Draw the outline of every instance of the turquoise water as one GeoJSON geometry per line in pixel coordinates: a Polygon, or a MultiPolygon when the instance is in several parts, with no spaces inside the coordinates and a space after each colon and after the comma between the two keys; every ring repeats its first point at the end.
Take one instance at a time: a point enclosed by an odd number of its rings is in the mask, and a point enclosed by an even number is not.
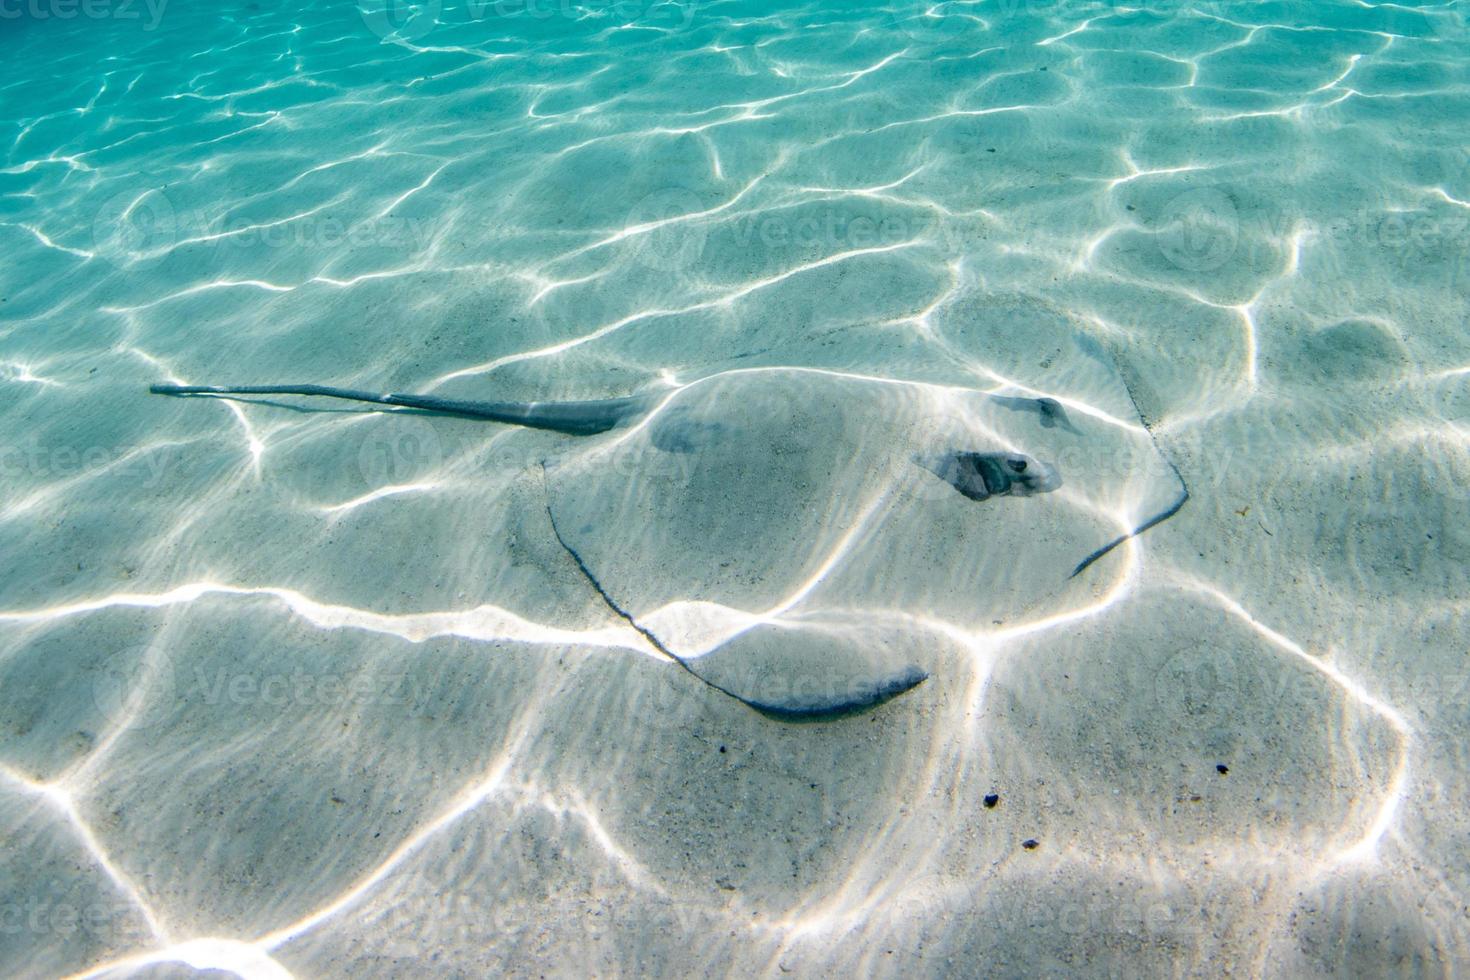
{"type": "Polygon", "coordinates": [[[160,975],[216,968],[243,976],[953,973],[1371,975],[1454,972],[1470,953],[1465,915],[1470,533],[1470,7],[1454,3],[644,3],[225,3],[30,0],[0,6],[0,471],[0,882],[0,960],[7,976],[160,975]],[[632,398],[637,409],[614,430],[585,435],[296,396],[167,399],[147,391],[157,384],[306,384],[516,403],[632,398]],[[1055,479],[990,495],[957,477],[966,452],[1019,458],[1055,479]],[[881,700],[859,713],[795,722],[749,708],[845,704],[881,700]],[[1187,505],[1070,578],[1083,558],[1178,504],[1187,505]]]}

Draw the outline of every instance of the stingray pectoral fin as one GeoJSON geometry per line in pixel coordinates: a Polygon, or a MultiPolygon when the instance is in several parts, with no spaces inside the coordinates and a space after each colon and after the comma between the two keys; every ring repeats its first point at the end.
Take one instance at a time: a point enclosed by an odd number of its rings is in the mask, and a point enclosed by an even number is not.
{"type": "Polygon", "coordinates": [[[794,692],[787,699],[775,701],[757,701],[727,692],[760,713],[784,721],[823,721],[836,719],[874,708],[914,688],[928,679],[929,674],[913,664],[887,677],[863,682],[841,693],[794,692]]]}
{"type": "Polygon", "coordinates": [[[920,685],[930,675],[910,659],[907,651],[887,639],[837,627],[803,623],[757,626],[728,639],[713,651],[685,662],[689,669],[711,686],[770,717],[791,721],[816,721],[833,719],[876,707],[920,685]]]}
{"type": "Polygon", "coordinates": [[[924,682],[929,674],[911,663],[894,663],[894,644],[863,636],[865,643],[834,632],[795,627],[760,626],[737,634],[711,652],[696,658],[681,657],[613,597],[587,564],[579,551],[567,542],[548,501],[547,518],[554,537],[605,605],[659,651],[708,687],[770,717],[788,721],[819,721],[837,718],[884,703],[924,682]]]}

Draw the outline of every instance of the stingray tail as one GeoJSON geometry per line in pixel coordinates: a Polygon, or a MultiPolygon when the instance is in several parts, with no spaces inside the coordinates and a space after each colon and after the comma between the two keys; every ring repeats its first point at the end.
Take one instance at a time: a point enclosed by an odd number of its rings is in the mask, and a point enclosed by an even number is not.
{"type": "Polygon", "coordinates": [[[207,386],[167,383],[150,385],[150,393],[170,395],[290,395],[327,397],[399,407],[420,409],[496,421],[526,422],[515,411],[515,406],[507,406],[494,403],[450,400],[432,396],[374,392],[313,384],[295,385],[207,386]]]}
{"type": "Polygon", "coordinates": [[[426,395],[382,393],[311,384],[295,385],[211,386],[162,383],[149,386],[154,394],[185,396],[196,395],[291,395],[328,397],[545,429],[573,435],[593,435],[610,430],[642,407],[639,399],[630,398],[593,402],[527,404],[458,400],[426,395]]]}
{"type": "Polygon", "coordinates": [[[171,383],[159,383],[150,386],[150,393],[168,395],[296,395],[330,397],[381,404],[402,404],[394,400],[401,396],[319,385],[269,385],[235,386],[191,385],[171,383]]]}

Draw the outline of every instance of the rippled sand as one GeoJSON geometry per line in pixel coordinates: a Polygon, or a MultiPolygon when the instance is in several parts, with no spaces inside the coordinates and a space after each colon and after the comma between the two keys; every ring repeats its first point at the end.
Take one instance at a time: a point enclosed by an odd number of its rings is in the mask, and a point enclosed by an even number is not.
{"type": "Polygon", "coordinates": [[[1464,4],[1344,3],[781,5],[742,3],[308,5],[40,6],[0,22],[0,433],[5,493],[0,502],[0,960],[7,975],[180,975],[186,965],[250,976],[789,974],[1440,974],[1467,962],[1470,513],[1470,40],[1464,4]],[[489,423],[282,398],[263,403],[148,396],[160,380],[229,384],[305,382],[505,401],[687,393],[696,424],[581,439],[489,423]],[[874,711],[820,724],[784,724],[722,696],[670,663],[602,602],[550,532],[547,502],[563,507],[589,558],[672,646],[717,668],[836,683],[878,665],[919,664],[929,680],[874,711]],[[1043,458],[1073,436],[992,407],[985,395],[1058,398],[1089,440],[1053,495],[968,502],[912,464],[923,443],[983,436],[1043,458]],[[1173,493],[1155,454],[1179,466],[1192,498],[1178,515],[1069,581],[1073,563],[1173,493]]]}

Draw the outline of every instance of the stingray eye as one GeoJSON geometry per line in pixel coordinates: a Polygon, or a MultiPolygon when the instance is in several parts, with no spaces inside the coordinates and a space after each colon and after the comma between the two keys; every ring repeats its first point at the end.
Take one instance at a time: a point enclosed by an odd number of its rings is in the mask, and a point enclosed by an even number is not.
{"type": "Polygon", "coordinates": [[[1027,467],[1027,462],[1024,458],[1016,457],[1008,460],[1010,466],[1016,473],[1024,473],[1027,467]]]}

